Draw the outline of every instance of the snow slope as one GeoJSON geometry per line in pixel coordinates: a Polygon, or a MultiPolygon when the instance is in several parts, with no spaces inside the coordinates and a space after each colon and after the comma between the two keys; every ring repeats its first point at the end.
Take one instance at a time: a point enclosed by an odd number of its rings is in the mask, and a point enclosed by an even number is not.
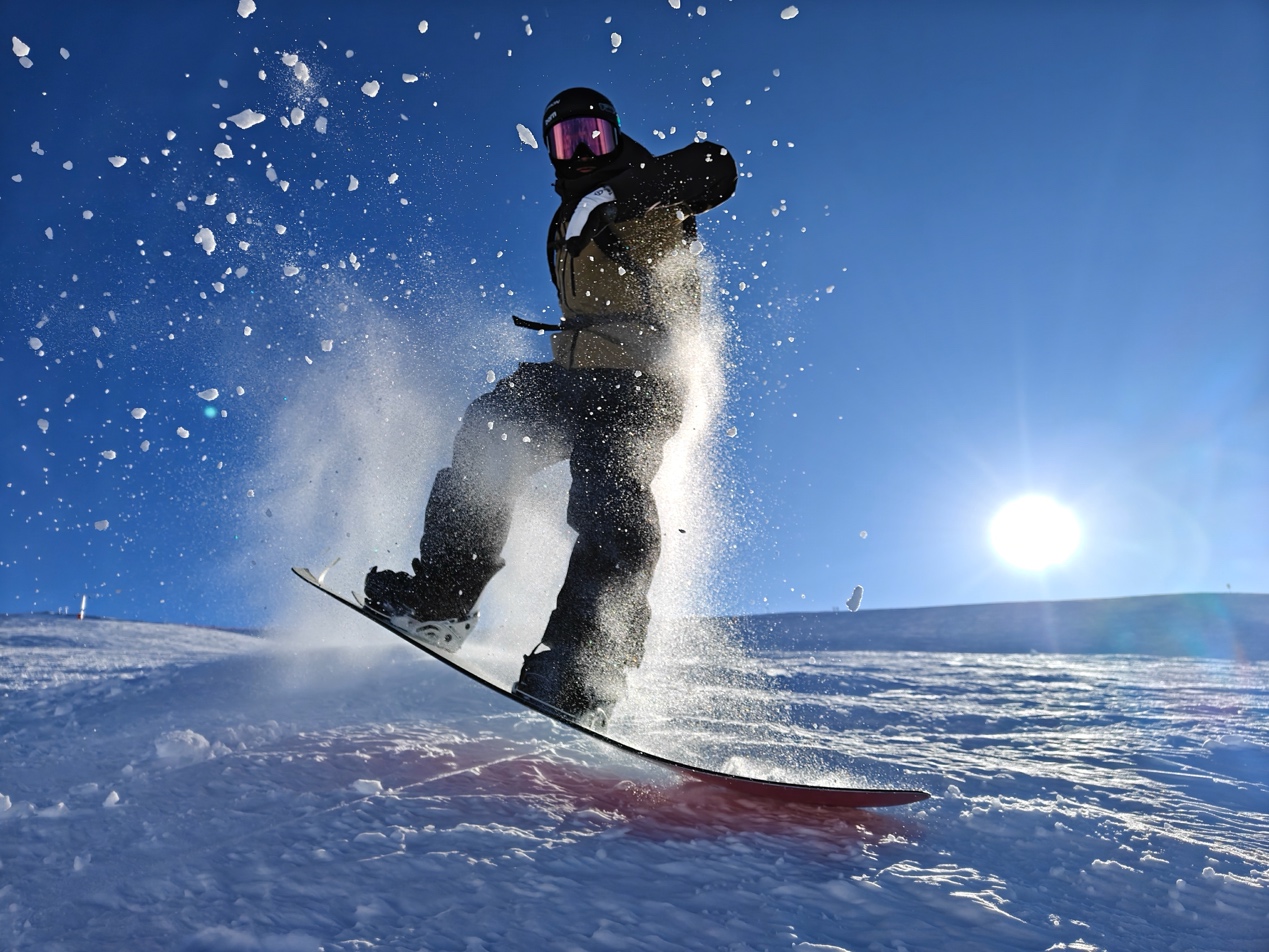
{"type": "MultiPolygon", "coordinates": [[[[742,799],[634,764],[493,695],[356,618],[334,615],[310,642],[171,626],[30,616],[0,617],[0,948],[19,949],[356,950],[601,949],[965,949],[1266,950],[1269,938],[1269,663],[1188,658],[929,652],[765,652],[740,666],[725,703],[655,704],[625,712],[651,743],[687,745],[705,757],[924,786],[936,795],[921,805],[882,811],[824,811],[742,799]]],[[[648,671],[640,690],[659,698],[694,680],[687,660],[648,671]]]]}
{"type": "Polygon", "coordinates": [[[1035,651],[1074,654],[1146,654],[1160,656],[1269,660],[1269,596],[1244,593],[1200,593],[1034,602],[1016,602],[842,612],[780,613],[733,618],[733,626],[755,645],[814,649],[959,650],[1009,653],[1035,651]]]}

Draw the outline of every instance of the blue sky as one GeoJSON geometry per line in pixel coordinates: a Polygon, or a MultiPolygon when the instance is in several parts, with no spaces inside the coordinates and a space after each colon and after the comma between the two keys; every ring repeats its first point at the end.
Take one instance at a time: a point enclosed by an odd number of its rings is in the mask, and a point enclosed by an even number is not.
{"type": "MultiPolygon", "coordinates": [[[[546,155],[520,142],[517,122],[537,132],[544,101],[565,85],[596,85],[617,103],[626,131],[657,152],[688,143],[701,130],[744,162],[736,197],[701,221],[733,340],[721,480],[743,504],[724,517],[741,542],[722,570],[717,604],[726,611],[831,609],[863,583],[866,608],[1208,590],[1265,591],[1269,557],[1269,15],[1260,3],[804,3],[786,20],[779,2],[592,4],[259,3],[248,19],[221,0],[190,5],[53,3],[5,8],[4,27],[29,47],[30,69],[6,52],[0,164],[0,264],[6,319],[0,327],[0,611],[73,607],[87,590],[100,614],[247,625],[263,621],[284,565],[309,560],[294,513],[275,515],[260,475],[316,466],[309,453],[277,454],[307,418],[298,393],[355,393],[372,353],[390,354],[403,388],[431,384],[437,433],[485,386],[485,373],[546,356],[542,339],[508,331],[509,313],[551,313],[553,298],[541,248],[554,197],[546,155]],[[1080,517],[1084,540],[1068,563],[1037,574],[1008,567],[990,548],[986,525],[1003,502],[1032,490],[1052,494],[1080,517]],[[268,117],[248,130],[220,124],[247,107],[268,117]],[[299,85],[280,54],[296,54],[312,75],[299,85]],[[217,235],[213,255],[192,240],[200,225],[217,235]]],[[[349,428],[346,416],[321,437],[353,451],[391,438],[386,430],[349,428]]],[[[351,539],[359,527],[332,508],[330,517],[351,539]]]]}

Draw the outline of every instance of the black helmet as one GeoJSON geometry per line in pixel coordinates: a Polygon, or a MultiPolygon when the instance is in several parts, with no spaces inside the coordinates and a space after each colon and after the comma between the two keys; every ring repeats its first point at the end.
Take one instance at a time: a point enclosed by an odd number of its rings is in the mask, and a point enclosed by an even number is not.
{"type": "Polygon", "coordinates": [[[543,119],[543,135],[549,154],[559,175],[577,175],[580,168],[596,168],[611,160],[621,144],[617,112],[611,101],[595,90],[583,87],[574,87],[565,90],[554,97],[546,107],[543,119]]]}

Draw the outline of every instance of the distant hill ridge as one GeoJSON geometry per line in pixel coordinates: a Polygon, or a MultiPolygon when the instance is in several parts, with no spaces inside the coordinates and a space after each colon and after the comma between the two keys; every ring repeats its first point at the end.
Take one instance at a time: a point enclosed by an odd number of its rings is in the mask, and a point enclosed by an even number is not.
{"type": "Polygon", "coordinates": [[[939,607],[756,615],[729,618],[740,638],[755,648],[797,650],[896,650],[1007,653],[1138,654],[1162,656],[1269,660],[1269,594],[1200,593],[1080,600],[981,604],[939,607]]]}

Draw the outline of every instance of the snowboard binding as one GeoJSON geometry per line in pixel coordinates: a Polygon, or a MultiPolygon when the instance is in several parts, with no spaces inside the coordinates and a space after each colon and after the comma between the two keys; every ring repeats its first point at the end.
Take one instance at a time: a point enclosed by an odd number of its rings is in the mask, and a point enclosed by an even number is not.
{"type": "MultiPolygon", "coordinates": [[[[365,593],[357,598],[361,606],[382,616],[420,645],[451,653],[458,651],[474,627],[479,613],[475,611],[465,615],[457,614],[446,617],[447,607],[430,606],[419,577],[409,573],[378,569],[375,565],[367,574],[364,585],[365,593]]],[[[456,611],[453,606],[448,606],[448,612],[456,611]]],[[[418,559],[414,567],[418,570],[418,559]]]]}
{"type": "Polygon", "coordinates": [[[396,627],[406,632],[417,642],[451,654],[458,651],[475,626],[479,615],[478,611],[463,618],[422,621],[411,615],[395,615],[385,616],[396,627]]]}

